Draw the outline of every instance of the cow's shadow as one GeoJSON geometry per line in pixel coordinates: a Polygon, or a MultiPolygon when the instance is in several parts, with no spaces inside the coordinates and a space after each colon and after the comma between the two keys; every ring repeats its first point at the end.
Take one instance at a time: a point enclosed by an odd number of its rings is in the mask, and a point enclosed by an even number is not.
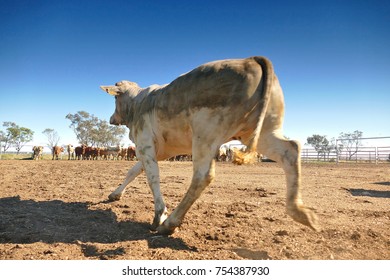
{"type": "Polygon", "coordinates": [[[114,243],[124,241],[129,241],[146,240],[151,248],[161,248],[168,247],[175,250],[187,250],[196,251],[196,249],[187,245],[182,239],[173,237],[157,235],[149,230],[149,224],[135,221],[117,221],[117,217],[110,209],[106,210],[94,210],[90,209],[91,205],[87,203],[71,202],[64,202],[59,200],[45,201],[21,200],[19,196],[14,197],[0,198],[0,243],[5,243],[28,244],[36,242],[53,243],[84,243],[88,242],[105,243],[114,243]]]}
{"type": "Polygon", "coordinates": [[[383,191],[364,189],[348,189],[349,192],[354,196],[364,196],[378,198],[390,198],[390,191],[383,191]]]}

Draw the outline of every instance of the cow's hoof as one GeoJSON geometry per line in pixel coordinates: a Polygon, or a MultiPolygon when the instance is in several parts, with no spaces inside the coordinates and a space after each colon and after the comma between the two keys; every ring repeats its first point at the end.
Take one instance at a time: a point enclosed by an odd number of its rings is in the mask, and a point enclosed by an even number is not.
{"type": "Polygon", "coordinates": [[[111,201],[117,201],[121,199],[121,195],[119,194],[112,193],[108,196],[110,202],[111,201]]]}
{"type": "Polygon", "coordinates": [[[155,217],[151,226],[150,227],[152,231],[157,231],[157,228],[161,225],[162,225],[165,220],[166,220],[168,216],[167,214],[167,210],[165,207],[164,213],[160,216],[155,216],[155,217]]]}
{"type": "Polygon", "coordinates": [[[156,223],[156,220],[153,220],[155,221],[151,224],[150,229],[153,231],[157,231],[157,229],[161,224],[161,223],[157,221],[156,223]]]}
{"type": "Polygon", "coordinates": [[[313,211],[308,209],[308,208],[301,206],[301,207],[290,209],[287,210],[287,214],[291,216],[295,221],[307,226],[312,229],[319,232],[319,228],[318,219],[316,215],[313,211]]]}
{"type": "Polygon", "coordinates": [[[171,235],[176,232],[176,228],[167,227],[163,224],[159,226],[158,225],[157,229],[156,229],[159,234],[164,235],[171,235]]]}

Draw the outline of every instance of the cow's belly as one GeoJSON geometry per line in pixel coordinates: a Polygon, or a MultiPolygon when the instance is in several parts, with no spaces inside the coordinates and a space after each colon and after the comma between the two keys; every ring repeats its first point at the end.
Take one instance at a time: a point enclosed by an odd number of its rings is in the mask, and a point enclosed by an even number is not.
{"type": "Polygon", "coordinates": [[[188,117],[184,114],[179,114],[178,116],[169,120],[168,122],[164,121],[160,122],[158,128],[159,128],[158,139],[158,147],[157,156],[159,160],[171,157],[176,155],[187,154],[192,154],[192,138],[193,134],[191,125],[190,125],[188,117]]]}

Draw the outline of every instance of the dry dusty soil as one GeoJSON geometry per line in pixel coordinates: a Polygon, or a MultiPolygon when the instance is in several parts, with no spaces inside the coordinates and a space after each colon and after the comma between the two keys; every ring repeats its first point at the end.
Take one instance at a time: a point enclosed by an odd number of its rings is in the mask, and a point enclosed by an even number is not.
{"type": "MultiPolygon", "coordinates": [[[[143,173],[129,187],[120,201],[108,202],[107,197],[123,180],[127,171],[136,162],[116,161],[60,161],[3,160],[0,164],[0,259],[61,259],[166,259],[270,259],[274,260],[295,259],[390,259],[390,165],[342,164],[304,164],[302,168],[302,191],[305,204],[316,212],[320,220],[321,229],[318,233],[294,222],[285,213],[285,178],[282,170],[276,163],[261,163],[249,166],[236,166],[230,163],[217,163],[216,179],[189,211],[184,222],[178,232],[171,236],[161,236],[148,229],[154,213],[153,199],[143,173]]],[[[160,162],[162,192],[169,211],[177,205],[189,185],[192,173],[192,162],[160,162]]]]}

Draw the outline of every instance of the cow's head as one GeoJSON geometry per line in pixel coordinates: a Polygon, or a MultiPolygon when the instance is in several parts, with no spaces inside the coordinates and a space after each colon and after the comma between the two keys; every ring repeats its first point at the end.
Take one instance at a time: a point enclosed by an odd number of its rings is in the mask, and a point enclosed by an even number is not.
{"type": "Polygon", "coordinates": [[[138,92],[139,87],[136,83],[127,81],[122,81],[117,83],[113,86],[99,86],[102,90],[115,97],[116,101],[116,106],[114,114],[110,117],[110,124],[117,125],[125,125],[126,123],[129,112],[129,107],[131,100],[138,92]]]}

